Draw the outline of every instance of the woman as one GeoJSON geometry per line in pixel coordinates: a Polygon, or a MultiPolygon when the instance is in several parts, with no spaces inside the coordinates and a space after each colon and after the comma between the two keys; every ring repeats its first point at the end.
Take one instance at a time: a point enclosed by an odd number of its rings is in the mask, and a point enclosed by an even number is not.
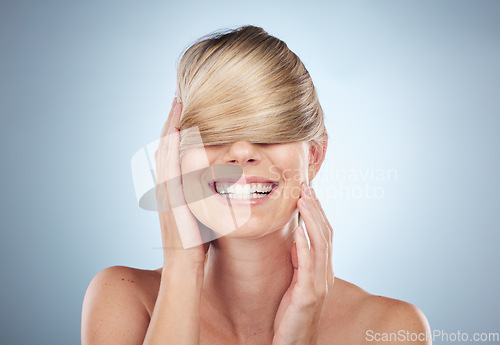
{"type": "Polygon", "coordinates": [[[326,154],[327,138],[322,112],[311,78],[299,58],[281,41],[257,27],[245,26],[237,29],[202,38],[184,53],[178,68],[177,95],[162,133],[156,159],[158,183],[157,197],[164,252],[164,266],[156,270],[142,270],[118,266],[104,269],[92,280],[85,297],[82,316],[82,342],[89,345],[106,344],[274,344],[357,344],[395,340],[399,343],[429,344],[423,335],[430,330],[425,316],[414,306],[403,301],[372,295],[352,284],[334,277],[331,260],[333,230],[310,183],[318,172],[326,154]]]}

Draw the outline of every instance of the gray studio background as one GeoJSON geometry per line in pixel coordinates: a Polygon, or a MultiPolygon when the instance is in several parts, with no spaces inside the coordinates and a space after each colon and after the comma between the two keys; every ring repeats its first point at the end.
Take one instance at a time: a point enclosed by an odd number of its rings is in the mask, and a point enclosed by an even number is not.
{"type": "Polygon", "coordinates": [[[483,0],[409,1],[261,1],[253,2],[217,1],[181,2],[153,1],[0,1],[0,98],[1,204],[0,213],[1,297],[0,344],[79,344],[82,297],[92,277],[104,268],[115,264],[154,270],[162,265],[158,215],[138,208],[131,178],[130,158],[136,151],[158,137],[174,95],[175,64],[181,51],[193,40],[216,29],[253,24],[284,40],[302,59],[313,77],[326,115],[330,141],[327,161],[315,185],[335,230],[334,267],[336,275],[373,293],[409,301],[423,310],[433,329],[449,332],[500,332],[499,268],[499,160],[500,2],[483,0]]]}

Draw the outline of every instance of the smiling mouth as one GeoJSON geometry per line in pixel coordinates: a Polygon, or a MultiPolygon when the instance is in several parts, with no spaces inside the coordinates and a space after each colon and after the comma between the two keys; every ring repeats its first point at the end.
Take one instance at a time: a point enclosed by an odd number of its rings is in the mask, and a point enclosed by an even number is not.
{"type": "Polygon", "coordinates": [[[215,181],[209,184],[212,190],[222,196],[226,198],[242,200],[257,199],[263,198],[267,196],[273,192],[273,190],[277,188],[278,183],[274,182],[262,182],[240,183],[221,181],[215,181]]]}

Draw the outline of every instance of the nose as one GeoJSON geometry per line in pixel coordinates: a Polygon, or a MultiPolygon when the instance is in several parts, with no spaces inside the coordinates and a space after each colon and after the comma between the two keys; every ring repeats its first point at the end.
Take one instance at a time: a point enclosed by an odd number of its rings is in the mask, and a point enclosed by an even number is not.
{"type": "Polygon", "coordinates": [[[254,165],[258,164],[260,162],[261,158],[258,147],[256,144],[251,143],[247,141],[236,141],[230,145],[228,149],[224,154],[223,160],[227,163],[235,163],[241,166],[254,165]]]}

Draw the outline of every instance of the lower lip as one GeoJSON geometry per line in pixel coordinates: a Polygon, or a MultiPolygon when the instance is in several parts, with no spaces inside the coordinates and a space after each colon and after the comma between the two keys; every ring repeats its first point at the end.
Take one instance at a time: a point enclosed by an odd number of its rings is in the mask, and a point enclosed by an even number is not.
{"type": "Polygon", "coordinates": [[[217,200],[218,200],[224,204],[230,206],[259,205],[264,203],[268,201],[275,192],[279,185],[275,185],[272,189],[270,193],[263,197],[258,198],[244,199],[234,199],[220,195],[221,194],[217,193],[213,186],[210,186],[210,188],[215,195],[217,200]]]}

